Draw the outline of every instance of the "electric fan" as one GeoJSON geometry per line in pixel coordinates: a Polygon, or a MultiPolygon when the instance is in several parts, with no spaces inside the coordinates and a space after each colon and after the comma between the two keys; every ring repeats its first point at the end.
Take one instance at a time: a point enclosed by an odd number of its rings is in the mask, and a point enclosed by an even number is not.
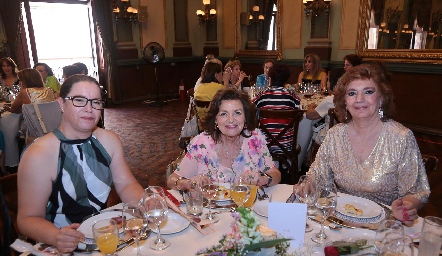
{"type": "Polygon", "coordinates": [[[150,42],[144,47],[143,54],[143,58],[145,61],[154,65],[155,80],[156,86],[156,101],[148,103],[149,106],[163,106],[167,104],[163,101],[159,101],[159,88],[157,72],[157,64],[161,63],[164,60],[165,56],[164,50],[162,46],[158,43],[156,42],[150,42]]]}

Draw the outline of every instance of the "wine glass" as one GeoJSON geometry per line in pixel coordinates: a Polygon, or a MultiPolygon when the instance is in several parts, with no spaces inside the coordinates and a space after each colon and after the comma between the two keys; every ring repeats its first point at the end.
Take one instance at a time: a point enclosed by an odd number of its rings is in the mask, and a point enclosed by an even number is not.
{"type": "Polygon", "coordinates": [[[148,245],[155,250],[163,250],[170,246],[170,242],[161,237],[160,224],[167,218],[168,208],[165,199],[158,194],[160,193],[154,193],[146,194],[146,197],[143,198],[143,202],[145,210],[145,214],[144,215],[147,220],[155,224],[157,228],[157,238],[148,245]]]}
{"type": "MultiPolygon", "coordinates": [[[[307,216],[309,216],[312,211],[309,212],[309,208],[312,208],[316,198],[316,193],[315,188],[316,186],[314,178],[307,175],[304,175],[300,177],[298,181],[298,185],[296,189],[295,194],[296,195],[298,200],[302,203],[307,204],[307,216]]],[[[308,232],[312,231],[312,228],[308,225],[310,224],[306,223],[306,232],[308,232]]],[[[313,215],[314,217],[314,212],[313,215]]]]}
{"type": "Polygon", "coordinates": [[[113,255],[116,251],[118,245],[119,239],[119,235],[118,226],[115,220],[111,219],[105,219],[96,222],[92,227],[93,237],[94,235],[95,242],[102,253],[107,256],[113,255]]]}
{"type": "Polygon", "coordinates": [[[414,256],[414,250],[413,239],[409,236],[404,234],[400,234],[396,232],[388,232],[382,242],[378,251],[379,255],[390,256],[414,256]]]}
{"type": "Polygon", "coordinates": [[[377,253],[378,252],[379,252],[384,239],[385,239],[387,233],[396,233],[400,235],[401,237],[404,233],[404,229],[403,226],[401,222],[396,220],[382,220],[377,230],[376,229],[376,233],[374,241],[374,247],[377,253]]]}
{"type": "Polygon", "coordinates": [[[322,215],[321,224],[321,228],[320,232],[315,235],[312,239],[315,242],[322,244],[327,240],[327,236],[324,231],[324,223],[327,217],[334,214],[337,203],[337,189],[334,183],[330,182],[325,182],[318,185],[316,191],[316,195],[315,206],[321,211],[322,215]]]}
{"type": "Polygon", "coordinates": [[[122,211],[122,219],[123,227],[126,232],[126,234],[131,235],[134,239],[136,243],[137,249],[137,256],[141,256],[142,255],[140,251],[139,244],[140,237],[148,230],[148,221],[144,217],[144,207],[140,202],[136,201],[132,201],[125,204],[122,211]]]}
{"type": "Polygon", "coordinates": [[[217,195],[219,189],[219,185],[218,180],[217,178],[208,177],[208,175],[202,175],[201,178],[203,179],[207,179],[211,181],[211,183],[205,184],[202,181],[201,185],[202,184],[201,188],[203,195],[208,201],[208,207],[209,211],[206,215],[206,219],[210,220],[211,221],[218,221],[218,218],[213,214],[211,210],[212,208],[212,201],[217,195]]]}
{"type": "Polygon", "coordinates": [[[146,196],[144,195],[148,196],[150,194],[157,194],[163,198],[165,199],[165,193],[162,187],[160,186],[148,186],[144,191],[143,198],[146,196]]]}
{"type": "Polygon", "coordinates": [[[249,186],[246,181],[245,177],[241,176],[239,178],[235,179],[230,189],[230,195],[231,199],[235,202],[238,207],[241,207],[248,199],[250,195],[250,190],[249,186]]]}

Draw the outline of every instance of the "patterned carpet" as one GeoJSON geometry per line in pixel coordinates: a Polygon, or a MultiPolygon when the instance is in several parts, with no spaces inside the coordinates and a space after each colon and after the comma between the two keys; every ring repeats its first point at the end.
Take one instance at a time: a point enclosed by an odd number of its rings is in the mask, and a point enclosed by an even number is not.
{"type": "Polygon", "coordinates": [[[126,159],[135,176],[143,187],[150,185],[165,185],[165,171],[168,164],[179,155],[181,150],[178,144],[178,139],[187,111],[188,102],[178,101],[171,101],[163,107],[153,107],[137,102],[125,103],[121,105],[111,106],[105,109],[105,128],[113,131],[119,136],[122,141],[126,159]]]}

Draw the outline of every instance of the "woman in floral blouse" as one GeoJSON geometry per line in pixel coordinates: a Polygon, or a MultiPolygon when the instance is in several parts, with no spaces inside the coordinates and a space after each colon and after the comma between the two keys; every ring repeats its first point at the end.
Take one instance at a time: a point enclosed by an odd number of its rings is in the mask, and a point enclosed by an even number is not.
{"type": "MultiPolygon", "coordinates": [[[[281,178],[280,172],[276,167],[268,150],[264,134],[256,128],[256,107],[250,101],[248,95],[234,89],[225,89],[217,92],[211,103],[203,125],[205,131],[193,138],[187,149],[187,153],[175,172],[168,178],[167,187],[180,190],[190,189],[200,182],[200,174],[222,183],[231,181],[237,177],[247,175],[249,179],[253,179],[259,186],[270,186],[278,184],[281,178]]],[[[203,183],[211,181],[203,180],[203,183]]]]}

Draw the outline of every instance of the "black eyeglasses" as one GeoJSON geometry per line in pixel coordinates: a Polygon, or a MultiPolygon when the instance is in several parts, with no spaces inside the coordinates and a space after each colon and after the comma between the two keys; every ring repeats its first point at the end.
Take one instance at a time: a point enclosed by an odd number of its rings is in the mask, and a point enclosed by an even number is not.
{"type": "Polygon", "coordinates": [[[96,109],[97,110],[102,110],[103,108],[104,103],[102,100],[98,99],[89,99],[85,97],[81,96],[72,96],[64,98],[70,100],[71,100],[74,106],[79,107],[85,107],[89,101],[91,104],[92,108],[96,109]]]}

